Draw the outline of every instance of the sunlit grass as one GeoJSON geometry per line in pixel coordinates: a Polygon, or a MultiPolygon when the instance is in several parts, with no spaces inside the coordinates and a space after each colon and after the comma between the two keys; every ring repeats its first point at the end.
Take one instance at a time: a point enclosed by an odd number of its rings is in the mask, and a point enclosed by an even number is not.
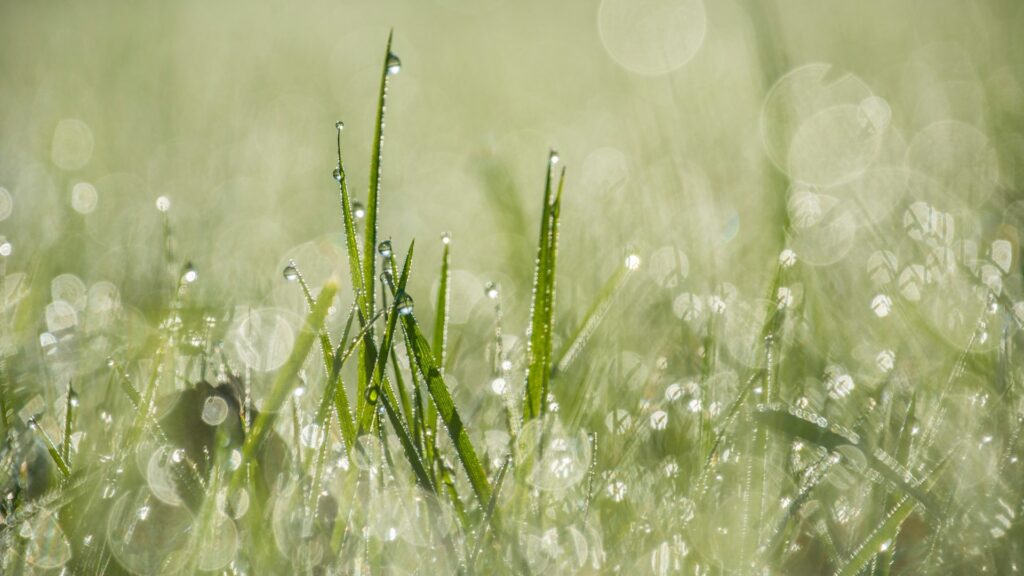
{"type": "MultiPolygon", "coordinates": [[[[1010,573],[1021,559],[1020,366],[1015,351],[1024,324],[1019,247],[995,214],[1003,201],[993,149],[979,130],[955,121],[930,125],[908,143],[893,143],[891,107],[853,75],[825,81],[828,66],[797,66],[766,91],[760,134],[787,214],[769,236],[784,239],[783,251],[737,282],[694,266],[673,246],[652,249],[623,245],[595,289],[581,291],[562,274],[564,209],[576,190],[558,152],[538,150],[533,276],[513,280],[530,288],[529,307],[510,331],[504,285],[479,285],[483,303],[454,328],[450,314],[469,304],[454,297],[453,265],[470,243],[446,233],[439,241],[441,262],[422,256],[425,240],[399,245],[400,230],[383,226],[391,206],[385,179],[385,110],[402,68],[389,37],[380,68],[366,201],[358,201],[342,155],[351,133],[336,123],[338,234],[321,253],[332,259],[321,285],[309,283],[298,255],[272,276],[304,305],[304,315],[198,299],[196,290],[223,270],[197,268],[175,251],[169,199],[157,200],[162,224],[160,303],[152,329],[131,309],[69,279],[36,278],[2,269],[4,340],[26,340],[0,355],[0,398],[4,429],[0,539],[3,572],[322,574],[548,573],[763,574],[1010,573]],[[903,144],[905,165],[878,166],[879,151],[903,144]],[[437,278],[437,294],[414,292],[413,276],[437,278]],[[828,268],[855,253],[858,267],[828,268]],[[641,347],[624,351],[619,343],[636,336],[641,347]]],[[[735,217],[713,235],[736,236],[735,217]]],[[[485,176],[494,191],[506,184],[497,173],[485,176]]]]}

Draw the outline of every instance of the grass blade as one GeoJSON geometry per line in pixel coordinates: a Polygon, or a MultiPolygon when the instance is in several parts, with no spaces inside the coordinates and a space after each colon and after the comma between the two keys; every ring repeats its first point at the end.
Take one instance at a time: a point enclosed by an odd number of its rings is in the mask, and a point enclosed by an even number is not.
{"type": "Polygon", "coordinates": [[[565,348],[555,366],[558,372],[564,372],[577,357],[599,326],[633,270],[630,266],[623,265],[611,276],[602,288],[597,298],[585,315],[582,323],[570,340],[570,344],[565,348]]]}
{"type": "Polygon", "coordinates": [[[537,254],[531,311],[530,332],[527,355],[529,359],[524,407],[524,419],[528,420],[542,415],[546,406],[545,400],[549,386],[551,374],[551,350],[554,313],[555,278],[558,226],[561,196],[565,173],[563,168],[556,193],[552,186],[552,170],[558,156],[553,150],[550,154],[545,184],[544,202],[537,254]]]}
{"type": "Polygon", "coordinates": [[[446,428],[469,480],[477,500],[481,507],[485,507],[490,498],[491,489],[484,470],[479,460],[460,416],[454,404],[449,390],[439,369],[435,363],[434,356],[426,339],[420,329],[413,314],[402,315],[403,328],[412,345],[411,350],[415,368],[423,374],[428,391],[446,428]]]}
{"type": "Polygon", "coordinates": [[[70,469],[67,463],[54,443],[47,433],[42,428],[33,417],[28,420],[29,427],[39,433],[45,444],[48,452],[64,478],[70,477],[70,469]]]}
{"type": "MultiPolygon", "coordinates": [[[[851,557],[835,572],[836,576],[857,576],[881,550],[883,543],[892,541],[898,534],[903,522],[907,519],[919,504],[915,499],[906,494],[900,499],[898,504],[861,544],[857,546],[851,557]]],[[[947,455],[936,467],[922,487],[926,491],[930,490],[949,461],[947,455]]]]}
{"type": "MultiPolygon", "coordinates": [[[[277,373],[270,392],[264,402],[264,409],[256,419],[244,443],[242,453],[244,463],[250,461],[256,449],[272,426],[277,412],[294,388],[298,373],[315,339],[321,328],[337,289],[337,282],[329,279],[322,289],[297,338],[287,361],[277,373]]],[[[245,465],[238,467],[232,482],[232,487],[237,488],[244,474],[245,465]]]]}

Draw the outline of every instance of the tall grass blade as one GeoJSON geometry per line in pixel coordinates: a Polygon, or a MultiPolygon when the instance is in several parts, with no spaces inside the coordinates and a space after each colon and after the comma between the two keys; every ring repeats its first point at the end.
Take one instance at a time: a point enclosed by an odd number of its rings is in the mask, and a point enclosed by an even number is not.
{"type": "MultiPolygon", "coordinates": [[[[314,341],[319,333],[338,287],[336,281],[332,279],[325,283],[296,340],[289,357],[277,373],[268,396],[264,399],[264,408],[256,419],[243,445],[242,454],[242,463],[249,462],[276,419],[276,414],[295,386],[297,376],[314,341]]],[[[237,488],[244,474],[245,465],[238,468],[232,481],[232,487],[237,488]]]]}
{"type": "Polygon", "coordinates": [[[565,172],[563,168],[556,191],[552,185],[552,172],[557,156],[553,150],[550,154],[545,183],[544,201],[537,253],[531,310],[531,317],[527,356],[528,362],[524,408],[524,419],[529,420],[541,416],[545,410],[551,375],[552,337],[554,310],[557,241],[560,204],[565,172]]]}
{"type": "Polygon", "coordinates": [[[454,404],[448,387],[439,369],[435,364],[434,355],[413,314],[408,314],[401,317],[403,328],[411,345],[412,358],[416,368],[423,376],[429,393],[448,432],[450,438],[469,480],[477,501],[481,507],[485,507],[490,498],[491,489],[484,470],[479,460],[460,416],[454,404]]]}
{"type": "Polygon", "coordinates": [[[558,372],[564,372],[578,356],[595,332],[612,306],[616,297],[633,271],[629,266],[622,265],[616,271],[605,283],[594,302],[584,316],[583,321],[570,340],[570,344],[564,349],[555,366],[558,372]]]}

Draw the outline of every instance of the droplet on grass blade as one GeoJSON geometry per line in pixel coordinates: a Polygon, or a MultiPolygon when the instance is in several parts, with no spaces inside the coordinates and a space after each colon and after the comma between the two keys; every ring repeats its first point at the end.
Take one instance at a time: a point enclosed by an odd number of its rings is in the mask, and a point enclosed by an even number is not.
{"type": "Polygon", "coordinates": [[[388,76],[392,76],[397,74],[400,72],[402,64],[400,59],[395,53],[389,52],[387,57],[386,72],[388,76]]]}
{"type": "Polygon", "coordinates": [[[170,199],[166,196],[159,196],[156,200],[155,204],[158,211],[162,212],[166,212],[170,209],[171,203],[170,199]]]}
{"type": "Polygon", "coordinates": [[[397,296],[397,310],[400,315],[405,316],[412,314],[414,306],[413,298],[404,292],[397,296]]]}
{"type": "Polygon", "coordinates": [[[386,259],[390,259],[393,253],[391,240],[384,240],[379,243],[377,247],[377,251],[381,257],[386,259]]]}
{"type": "Polygon", "coordinates": [[[286,280],[290,282],[296,282],[299,278],[299,273],[294,263],[290,262],[283,270],[283,276],[286,280]]]}
{"type": "Polygon", "coordinates": [[[198,277],[198,273],[196,269],[192,263],[188,262],[183,270],[182,276],[181,278],[183,282],[188,283],[194,283],[198,277]]]}

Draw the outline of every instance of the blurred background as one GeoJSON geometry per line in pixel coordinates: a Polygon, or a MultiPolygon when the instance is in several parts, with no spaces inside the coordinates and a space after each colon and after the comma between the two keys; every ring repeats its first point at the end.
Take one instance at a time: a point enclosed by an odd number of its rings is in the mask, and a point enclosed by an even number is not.
{"type": "MultiPolygon", "coordinates": [[[[986,142],[1007,141],[1001,186],[1019,183],[1014,167],[1022,150],[1024,38],[1024,7],[1014,1],[814,1],[754,2],[681,0],[537,2],[435,0],[424,2],[6,2],[0,9],[0,165],[3,209],[0,231],[13,245],[7,268],[39,267],[76,274],[86,285],[111,280],[133,303],[153,305],[155,275],[164,257],[162,216],[154,201],[167,196],[174,258],[193,261],[204,277],[200,298],[210,302],[266,300],[280,283],[280,270],[289,253],[341,230],[333,171],[335,163],[334,121],[344,120],[343,150],[354,194],[364,196],[380,65],[389,28],[404,67],[392,84],[385,143],[383,232],[401,246],[418,237],[422,261],[436,261],[442,232],[453,233],[456,268],[512,286],[527,287],[548,147],[557,149],[568,168],[562,270],[567,283],[596,287],[632,245],[647,253],[666,244],[680,247],[703,276],[726,275],[758,287],[784,243],[786,184],[766,153],[761,116],[767,92],[788,70],[821,62],[793,83],[801,90],[842,80],[882,99],[892,120],[883,161],[900,159],[917,132],[938,120],[958,120],[981,132],[986,142]]],[[[816,135],[804,152],[812,163],[822,163],[824,135],[816,135]]],[[[428,287],[433,275],[418,274],[417,286],[428,287]]]]}

